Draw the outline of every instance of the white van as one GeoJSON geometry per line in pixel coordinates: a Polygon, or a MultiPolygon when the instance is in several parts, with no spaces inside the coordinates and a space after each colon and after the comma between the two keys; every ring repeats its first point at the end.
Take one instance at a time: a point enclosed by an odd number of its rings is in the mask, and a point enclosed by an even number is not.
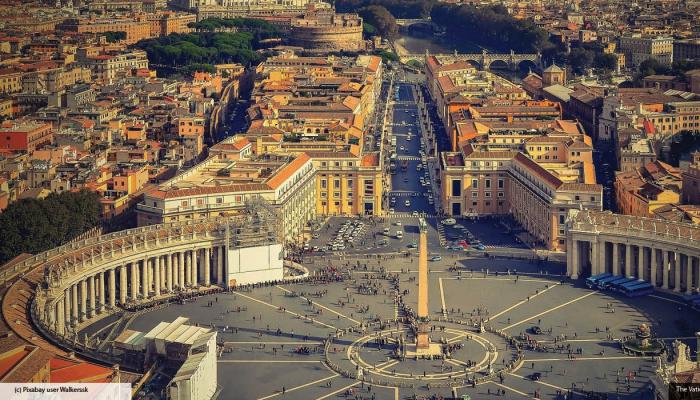
{"type": "Polygon", "coordinates": [[[403,238],[403,232],[399,230],[400,231],[396,231],[396,238],[400,240],[401,239],[403,238]]]}

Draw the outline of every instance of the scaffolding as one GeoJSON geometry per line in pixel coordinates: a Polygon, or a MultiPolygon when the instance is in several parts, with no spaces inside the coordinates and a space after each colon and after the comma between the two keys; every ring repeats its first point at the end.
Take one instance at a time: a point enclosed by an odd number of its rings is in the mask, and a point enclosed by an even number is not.
{"type": "Polygon", "coordinates": [[[227,226],[226,238],[228,246],[234,248],[240,248],[271,245],[276,243],[283,244],[283,237],[281,220],[278,210],[276,209],[261,197],[257,196],[246,200],[243,212],[229,219],[227,226]]]}

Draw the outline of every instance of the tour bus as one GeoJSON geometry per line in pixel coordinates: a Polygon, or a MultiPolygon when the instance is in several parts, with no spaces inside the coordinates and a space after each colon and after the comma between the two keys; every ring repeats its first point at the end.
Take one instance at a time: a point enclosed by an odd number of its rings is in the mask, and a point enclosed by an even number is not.
{"type": "Polygon", "coordinates": [[[636,278],[631,278],[626,282],[618,282],[613,288],[613,290],[619,291],[624,293],[624,290],[631,287],[636,286],[641,283],[645,282],[646,281],[635,279],[636,278]]]}
{"type": "Polygon", "coordinates": [[[612,276],[612,274],[606,272],[604,273],[592,276],[586,279],[586,285],[587,287],[592,289],[596,287],[597,282],[602,279],[605,278],[612,276]]]}
{"type": "Polygon", "coordinates": [[[624,283],[631,281],[630,278],[628,278],[624,276],[617,276],[617,278],[606,282],[602,284],[602,289],[611,289],[615,288],[617,284],[621,284],[624,283]]]}
{"type": "Polygon", "coordinates": [[[634,285],[628,286],[623,288],[622,292],[629,297],[637,297],[646,295],[654,292],[654,286],[647,282],[639,281],[634,285]]]}
{"type": "Polygon", "coordinates": [[[636,278],[632,278],[626,277],[626,278],[610,282],[608,288],[615,291],[621,291],[624,286],[627,285],[635,284],[635,283],[639,282],[636,278]]]}
{"type": "Polygon", "coordinates": [[[600,289],[604,288],[607,283],[618,279],[622,277],[618,275],[611,275],[607,277],[600,279],[596,282],[596,288],[600,289]]]}
{"type": "Polygon", "coordinates": [[[391,161],[390,164],[390,174],[396,174],[396,163],[393,161],[391,161]]]}
{"type": "Polygon", "coordinates": [[[392,136],[391,141],[391,145],[394,147],[398,146],[397,145],[397,140],[396,136],[392,136]]]}

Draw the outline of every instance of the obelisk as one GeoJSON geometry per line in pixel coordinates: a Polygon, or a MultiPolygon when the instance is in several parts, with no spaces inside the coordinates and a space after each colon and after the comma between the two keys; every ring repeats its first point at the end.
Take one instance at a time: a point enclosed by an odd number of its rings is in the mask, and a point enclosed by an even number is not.
{"type": "Polygon", "coordinates": [[[416,343],[417,349],[425,349],[429,348],[430,342],[428,334],[428,328],[427,321],[429,316],[428,307],[428,271],[427,258],[428,254],[427,245],[427,223],[423,218],[419,218],[419,239],[418,248],[419,252],[418,259],[418,300],[417,317],[418,321],[416,343]]]}

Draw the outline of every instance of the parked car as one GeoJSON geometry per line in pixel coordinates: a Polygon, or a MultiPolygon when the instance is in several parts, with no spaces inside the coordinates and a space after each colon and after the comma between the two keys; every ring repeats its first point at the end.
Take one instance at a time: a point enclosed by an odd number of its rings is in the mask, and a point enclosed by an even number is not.
{"type": "Polygon", "coordinates": [[[443,225],[451,226],[456,224],[456,220],[452,218],[448,218],[441,221],[443,225]]]}
{"type": "Polygon", "coordinates": [[[428,260],[433,261],[441,261],[442,259],[442,257],[438,255],[434,256],[433,256],[428,260]]]}

